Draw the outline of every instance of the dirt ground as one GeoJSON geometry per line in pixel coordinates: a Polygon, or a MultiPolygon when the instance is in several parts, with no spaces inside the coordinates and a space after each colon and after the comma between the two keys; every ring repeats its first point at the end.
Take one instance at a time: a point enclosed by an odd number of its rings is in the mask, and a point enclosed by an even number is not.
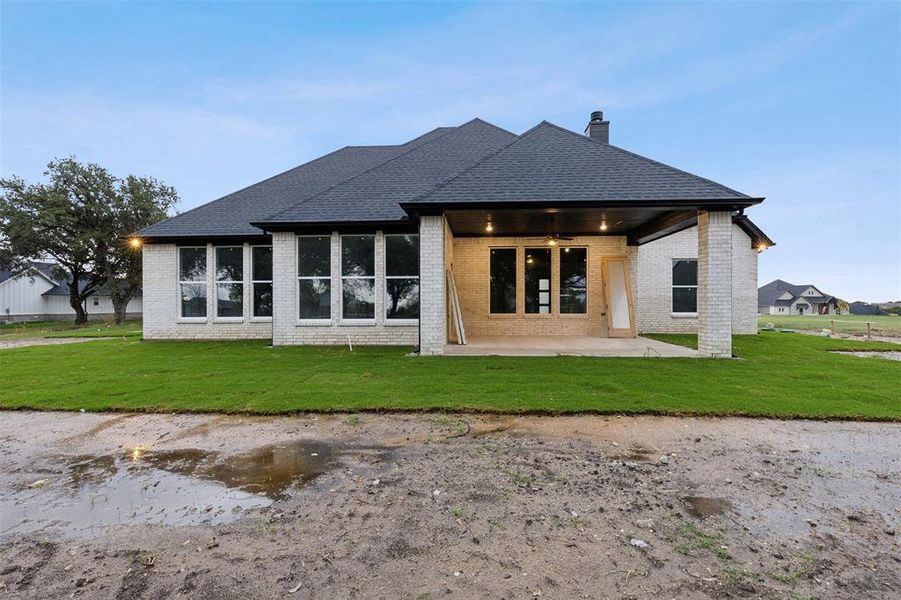
{"type": "Polygon", "coordinates": [[[269,418],[205,415],[103,415],[68,413],[0,412],[0,596],[16,598],[442,598],[706,598],[710,597],[819,598],[897,598],[901,592],[901,424],[644,417],[486,417],[431,414],[373,414],[269,418]]]}

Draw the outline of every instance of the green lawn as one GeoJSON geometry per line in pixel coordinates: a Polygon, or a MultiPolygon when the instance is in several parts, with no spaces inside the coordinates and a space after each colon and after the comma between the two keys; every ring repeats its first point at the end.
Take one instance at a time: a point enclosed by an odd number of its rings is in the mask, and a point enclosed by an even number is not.
{"type": "Polygon", "coordinates": [[[113,322],[101,321],[91,321],[82,327],[77,327],[70,321],[56,321],[32,322],[0,325],[0,341],[5,340],[28,338],[83,337],[103,337],[142,336],[142,320],[128,320],[125,324],[117,325],[113,322]]]}
{"type": "Polygon", "coordinates": [[[758,326],[765,327],[772,324],[779,328],[785,328],[803,330],[810,330],[831,329],[831,320],[836,320],[836,332],[853,334],[858,333],[866,334],[866,322],[871,322],[872,335],[901,336],[901,316],[834,315],[790,315],[786,316],[770,315],[759,315],[758,320],[758,326]]]}
{"type": "MultiPolygon", "coordinates": [[[[733,347],[742,360],[539,357],[404,357],[408,349],[357,347],[352,353],[342,347],[267,347],[265,342],[143,342],[136,338],[100,340],[88,343],[0,350],[0,408],[286,413],[297,411],[414,410],[467,410],[509,412],[586,412],[798,416],[901,420],[901,363],[878,358],[861,358],[828,353],[828,349],[898,349],[897,345],[834,340],[802,335],[766,332],[756,336],[736,336],[733,347]]],[[[659,336],[675,343],[694,344],[694,336],[659,336]]]]}

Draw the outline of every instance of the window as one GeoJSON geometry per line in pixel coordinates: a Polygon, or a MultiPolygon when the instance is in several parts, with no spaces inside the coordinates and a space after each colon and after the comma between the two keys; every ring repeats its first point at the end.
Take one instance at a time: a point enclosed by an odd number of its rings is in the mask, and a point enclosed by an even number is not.
{"type": "Polygon", "coordinates": [[[180,247],[179,252],[179,278],[180,312],[182,318],[207,318],[207,247],[180,247]]]}
{"type": "Polygon", "coordinates": [[[344,319],[375,319],[374,297],[375,293],[375,265],[374,236],[370,235],[341,236],[342,282],[342,302],[344,319]]]}
{"type": "Polygon", "coordinates": [[[303,236],[298,238],[298,303],[300,319],[331,319],[331,238],[327,236],[303,236]]]}
{"type": "Polygon", "coordinates": [[[93,306],[99,306],[99,298],[95,297],[93,299],[93,306]]]}
{"type": "Polygon", "coordinates": [[[238,246],[234,247],[215,247],[216,275],[216,316],[220,318],[239,318],[243,316],[243,298],[244,294],[243,273],[243,247],[238,246]]]}
{"type": "Polygon", "coordinates": [[[672,313],[697,313],[697,259],[674,259],[672,265],[673,286],[672,299],[672,313]]]}
{"type": "Polygon", "coordinates": [[[387,319],[415,319],[419,317],[419,235],[385,235],[386,266],[385,309],[387,319]]]}
{"type": "Polygon", "coordinates": [[[587,310],[587,249],[565,247],[560,250],[560,304],[559,309],[561,314],[585,314],[587,310]]]}
{"type": "Polygon", "coordinates": [[[494,314],[511,314],[516,312],[516,249],[490,249],[490,312],[494,314]]]}
{"type": "Polygon", "coordinates": [[[272,246],[255,246],[251,248],[252,276],[252,317],[272,317],[272,246]]]}
{"type": "Polygon", "coordinates": [[[551,250],[547,248],[526,248],[525,252],[526,256],[524,276],[525,300],[525,313],[530,314],[549,314],[551,310],[550,300],[551,260],[551,250]]]}

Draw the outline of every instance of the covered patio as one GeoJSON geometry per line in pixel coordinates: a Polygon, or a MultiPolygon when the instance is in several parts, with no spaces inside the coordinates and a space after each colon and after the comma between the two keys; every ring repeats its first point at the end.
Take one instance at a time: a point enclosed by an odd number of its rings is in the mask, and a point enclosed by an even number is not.
{"type": "Polygon", "coordinates": [[[597,357],[651,357],[655,358],[700,357],[700,353],[696,350],[643,337],[625,338],[606,338],[590,336],[485,336],[469,338],[467,345],[448,344],[443,353],[448,356],[574,356],[597,357]]]}

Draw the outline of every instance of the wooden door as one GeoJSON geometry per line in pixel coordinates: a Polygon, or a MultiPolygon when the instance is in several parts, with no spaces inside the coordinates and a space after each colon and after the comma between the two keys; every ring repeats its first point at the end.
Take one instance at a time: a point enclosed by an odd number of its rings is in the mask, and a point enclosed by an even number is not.
{"type": "Polygon", "coordinates": [[[603,257],[602,271],[604,294],[607,315],[608,337],[635,337],[634,311],[629,270],[628,258],[624,256],[603,257]]]}

